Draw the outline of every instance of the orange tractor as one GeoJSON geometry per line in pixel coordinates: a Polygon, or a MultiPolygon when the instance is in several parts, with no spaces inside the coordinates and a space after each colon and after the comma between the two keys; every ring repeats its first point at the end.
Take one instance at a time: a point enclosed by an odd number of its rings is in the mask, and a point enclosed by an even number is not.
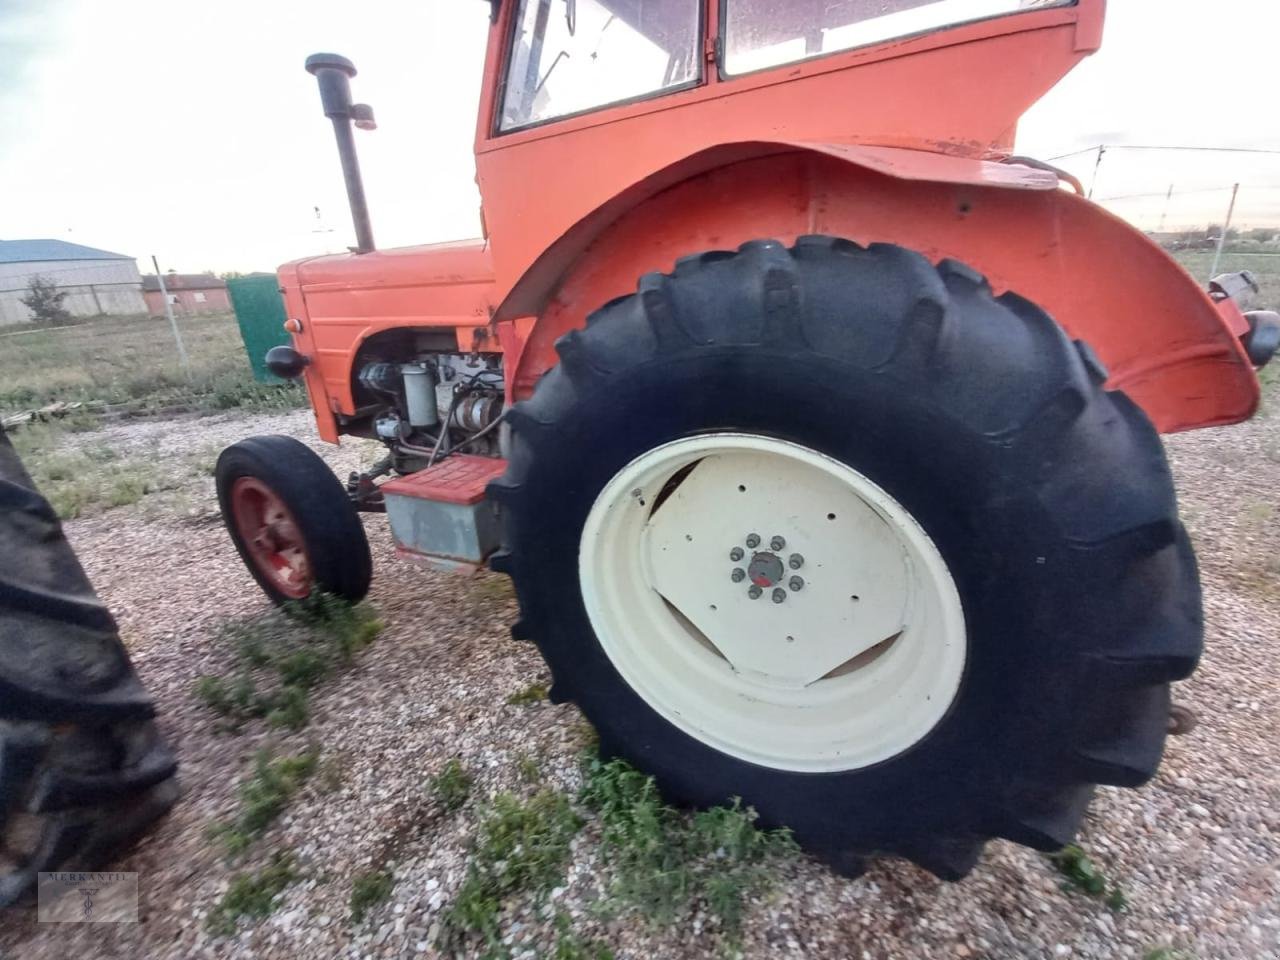
{"type": "Polygon", "coordinates": [[[1018,117],[1102,40],[1103,0],[494,0],[475,144],[485,239],[376,251],[354,151],[352,126],[372,127],[371,108],[350,101],[351,62],[326,53],[307,60],[336,131],[359,244],[349,253],[290,262],[279,270],[293,343],[269,354],[272,370],[305,381],[322,439],[377,438],[387,450],[380,464],[342,484],[297,440],[258,436],[230,447],[218,461],[219,496],[231,535],[257,581],[278,602],[322,589],[356,601],[367,591],[372,567],[358,511],[386,512],[401,555],[467,571],[485,562],[514,579],[522,612],[513,635],[537,643],[553,674],[552,700],[576,702],[600,733],[601,749],[652,773],[670,800],[697,806],[739,797],[839,869],[854,872],[869,853],[904,856],[948,879],[964,876],[993,836],[1051,850],[1071,840],[1097,783],[1138,786],[1157,770],[1170,715],[1170,685],[1196,668],[1202,634],[1199,580],[1158,433],[1238,422],[1252,415],[1280,327],[1274,314],[1241,312],[1232,297],[1248,277],[1222,277],[1206,291],[1146,237],[1085,199],[1070,175],[1011,152],[1018,117]]]}

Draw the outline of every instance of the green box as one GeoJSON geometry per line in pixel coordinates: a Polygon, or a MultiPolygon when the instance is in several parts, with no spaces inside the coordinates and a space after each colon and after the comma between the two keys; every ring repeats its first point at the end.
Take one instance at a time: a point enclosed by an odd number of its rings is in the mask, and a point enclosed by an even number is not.
{"type": "Polygon", "coordinates": [[[272,274],[254,274],[249,276],[229,279],[226,283],[255,380],[266,383],[281,383],[286,382],[267,371],[264,360],[266,353],[274,346],[290,343],[290,335],[282,328],[287,316],[276,276],[272,274]]]}

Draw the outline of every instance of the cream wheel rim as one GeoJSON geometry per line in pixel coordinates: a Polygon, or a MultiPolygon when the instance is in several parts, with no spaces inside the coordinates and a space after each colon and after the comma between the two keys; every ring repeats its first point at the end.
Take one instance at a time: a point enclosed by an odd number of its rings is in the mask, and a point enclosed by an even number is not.
{"type": "Polygon", "coordinates": [[[959,688],[965,665],[966,633],[959,593],[943,558],[923,527],[886,491],[853,468],[799,444],[758,435],[719,432],[672,441],[646,452],[621,469],[599,494],[583,528],[579,557],[580,586],[589,620],[606,655],[630,687],[661,716],[698,741],[739,759],[782,770],[828,772],[861,768],[895,756],[922,740],[945,715],[959,688]]]}

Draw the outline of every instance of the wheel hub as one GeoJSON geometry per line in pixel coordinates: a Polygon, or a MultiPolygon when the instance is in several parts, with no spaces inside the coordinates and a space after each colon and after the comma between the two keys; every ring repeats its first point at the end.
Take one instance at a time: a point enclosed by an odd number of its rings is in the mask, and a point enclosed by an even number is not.
{"type": "Polygon", "coordinates": [[[754,553],[746,573],[752,583],[763,588],[769,588],[778,584],[784,576],[785,568],[781,559],[775,554],[766,551],[754,553]]]}
{"type": "Polygon", "coordinates": [[[246,547],[249,562],[282,593],[297,600],[308,595],[312,585],[311,567],[302,534],[282,498],[262,481],[252,477],[239,477],[232,485],[230,494],[234,522],[246,547]]]}

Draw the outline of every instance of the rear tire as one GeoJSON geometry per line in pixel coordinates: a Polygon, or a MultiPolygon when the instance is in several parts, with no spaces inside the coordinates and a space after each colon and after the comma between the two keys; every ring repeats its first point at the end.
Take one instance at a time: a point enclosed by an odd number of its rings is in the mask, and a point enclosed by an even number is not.
{"type": "MultiPolygon", "coordinates": [[[[916,253],[882,243],[867,248],[829,237],[801,237],[790,250],[771,240],[683,259],[672,274],[642,277],[637,294],[611,302],[557,342],[560,362],[508,416],[513,435],[509,469],[489,490],[502,509],[506,546],[492,566],[513,576],[522,608],[514,634],[537,642],[554,675],[553,699],[575,701],[599,731],[602,753],[623,757],[652,774],[674,802],[706,807],[737,796],[757,808],[764,824],[789,826],[804,847],[851,873],[873,852],[901,855],[949,880],[965,875],[993,836],[1051,851],[1072,840],[1097,783],[1136,787],[1154,774],[1163,750],[1171,683],[1192,673],[1201,649],[1199,580],[1158,436],[1144,414],[1124,394],[1104,390],[1106,372],[1086,344],[1072,343],[1045,312],[1012,292],[996,297],[983,277],[953,260],[935,266],[916,253]],[[626,592],[615,584],[603,597],[589,565],[600,526],[610,484],[667,445],[744,435],[798,446],[871,482],[918,523],[945,563],[963,608],[964,676],[936,687],[906,688],[905,697],[948,696],[948,707],[927,713],[928,730],[897,744],[889,755],[818,756],[819,739],[790,757],[735,744],[733,723],[698,725],[698,700],[656,691],[618,651],[657,643],[647,621],[628,630],[601,613],[626,592]]],[[[745,516],[707,537],[707,591],[729,586],[730,550],[757,521],[745,516]]],[[[694,468],[636,490],[651,530],[694,468]]],[[[819,557],[848,543],[824,538],[823,518],[803,499],[795,505],[797,528],[819,557]]],[[[651,588],[688,624],[700,618],[652,585],[660,559],[635,567],[651,588]]],[[[899,634],[928,642],[940,618],[926,619],[899,634]]],[[[814,593],[807,587],[777,608],[800,611],[814,593]]],[[[838,670],[786,695],[815,696],[838,670]]],[[[744,676],[725,655],[723,674],[744,676]]],[[[713,662],[693,647],[689,662],[713,662]]],[[[773,696],[762,682],[754,697],[773,696]]]]}
{"type": "Polygon", "coordinates": [[[154,726],[154,706],[130,664],[111,615],[97,597],[64,536],[55,512],[37,491],[0,428],[0,907],[15,903],[34,886],[39,871],[94,871],[128,846],[170,808],[177,798],[176,762],[154,726]]]}
{"type": "Polygon", "coordinates": [[[358,514],[340,482],[323,460],[297,439],[279,435],[250,437],[223,450],[215,470],[218,497],[223,519],[234,545],[260,587],[277,604],[303,599],[318,589],[356,604],[366,596],[372,578],[372,562],[366,534],[358,514]]]}

